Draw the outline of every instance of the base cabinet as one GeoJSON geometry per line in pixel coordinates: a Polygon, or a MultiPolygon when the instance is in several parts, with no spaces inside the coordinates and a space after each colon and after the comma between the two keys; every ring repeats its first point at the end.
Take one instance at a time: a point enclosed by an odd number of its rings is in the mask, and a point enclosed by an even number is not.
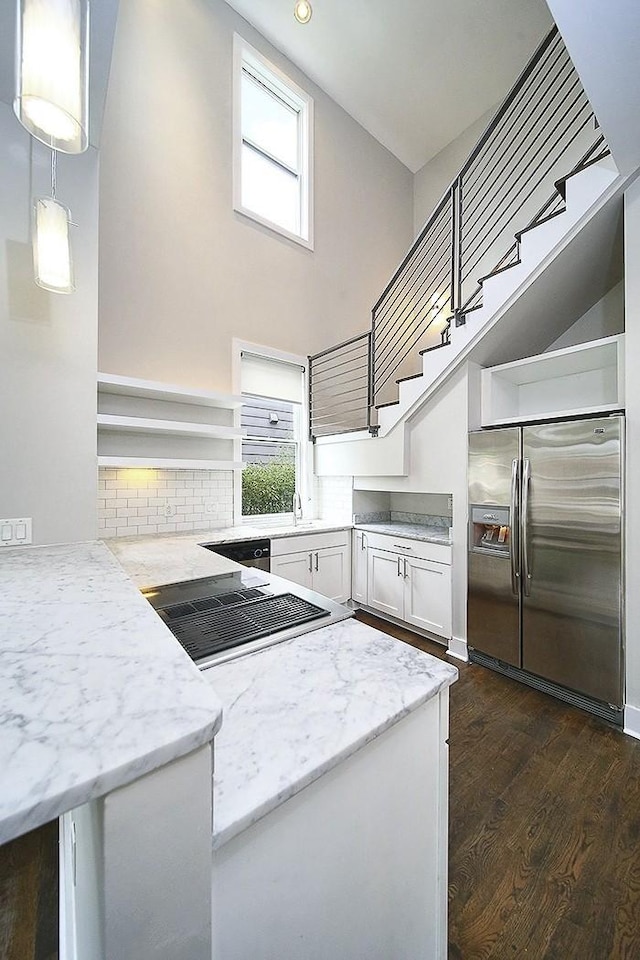
{"type": "Polygon", "coordinates": [[[354,531],[353,578],[352,599],[365,606],[442,638],[450,639],[452,627],[451,547],[445,545],[400,539],[385,535],[354,531]]]}
{"type": "Polygon", "coordinates": [[[317,592],[328,598],[337,602],[345,602],[349,599],[351,591],[351,556],[349,531],[338,531],[337,533],[312,535],[274,539],[272,543],[271,572],[317,592]]]}
{"type": "Polygon", "coordinates": [[[263,818],[213,852],[213,960],[441,960],[447,957],[448,690],[444,690],[263,818]]]}

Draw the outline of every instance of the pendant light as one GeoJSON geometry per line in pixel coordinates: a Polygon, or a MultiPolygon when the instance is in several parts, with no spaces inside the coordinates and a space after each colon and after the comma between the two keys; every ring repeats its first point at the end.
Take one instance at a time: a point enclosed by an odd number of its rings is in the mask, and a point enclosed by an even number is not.
{"type": "Polygon", "coordinates": [[[88,40],[89,0],[17,0],[16,90],[14,109],[17,117],[30,134],[53,149],[72,154],[84,152],[88,145],[88,40]]]}
{"type": "Polygon", "coordinates": [[[33,210],[33,250],[35,281],[41,287],[51,292],[62,293],[71,293],[75,290],[74,283],[69,227],[71,222],[69,209],[56,199],[56,154],[53,150],[51,172],[52,182],[51,197],[35,198],[33,210]]]}
{"type": "Polygon", "coordinates": [[[313,12],[309,0],[296,0],[294,7],[294,16],[297,21],[302,24],[307,24],[310,20],[313,12]]]}

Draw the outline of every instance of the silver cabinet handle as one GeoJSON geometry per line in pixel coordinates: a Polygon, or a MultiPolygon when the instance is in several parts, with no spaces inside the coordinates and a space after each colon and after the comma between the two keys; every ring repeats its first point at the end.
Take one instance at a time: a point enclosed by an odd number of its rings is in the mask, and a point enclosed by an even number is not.
{"type": "Polygon", "coordinates": [[[398,577],[402,576],[401,567],[401,565],[402,557],[398,556],[397,559],[397,575],[398,577]]]}
{"type": "Polygon", "coordinates": [[[403,560],[404,570],[404,576],[405,580],[408,576],[407,569],[407,560],[405,559],[403,560]]]}
{"type": "Polygon", "coordinates": [[[312,573],[312,553],[309,553],[309,561],[308,572],[311,573],[312,573]]]}
{"type": "Polygon", "coordinates": [[[393,546],[399,549],[406,550],[410,550],[414,549],[410,546],[409,546],[398,544],[393,544],[393,546]]]}
{"type": "Polygon", "coordinates": [[[315,554],[315,571],[318,572],[319,568],[319,556],[317,551],[315,554]]]}
{"type": "Polygon", "coordinates": [[[512,459],[511,484],[510,524],[509,539],[509,551],[511,571],[512,592],[517,595],[520,575],[519,552],[519,536],[517,532],[519,528],[518,515],[518,497],[519,459],[512,459]]]}
{"type": "Polygon", "coordinates": [[[531,584],[531,574],[529,568],[529,537],[528,533],[529,519],[529,490],[531,477],[530,464],[530,460],[525,458],[523,462],[522,501],[521,507],[522,511],[521,525],[522,535],[522,548],[521,548],[523,571],[524,587],[525,596],[530,596],[531,584]]]}
{"type": "Polygon", "coordinates": [[[361,542],[361,550],[365,551],[366,547],[366,536],[363,532],[361,542]]]}

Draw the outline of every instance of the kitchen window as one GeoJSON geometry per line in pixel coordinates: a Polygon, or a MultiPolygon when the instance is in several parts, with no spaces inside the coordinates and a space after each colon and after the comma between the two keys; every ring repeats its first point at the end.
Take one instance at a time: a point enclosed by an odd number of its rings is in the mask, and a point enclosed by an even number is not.
{"type": "Polygon", "coordinates": [[[293,518],[295,494],[300,494],[301,501],[307,502],[308,444],[304,427],[305,411],[303,401],[304,395],[305,369],[301,365],[243,351],[241,355],[241,373],[243,404],[241,414],[243,471],[242,476],[242,518],[280,519],[293,518]]]}
{"type": "Polygon", "coordinates": [[[313,100],[257,51],[236,35],[234,44],[234,208],[244,215],[309,248],[313,248],[312,225],[312,152],[313,100]]]}

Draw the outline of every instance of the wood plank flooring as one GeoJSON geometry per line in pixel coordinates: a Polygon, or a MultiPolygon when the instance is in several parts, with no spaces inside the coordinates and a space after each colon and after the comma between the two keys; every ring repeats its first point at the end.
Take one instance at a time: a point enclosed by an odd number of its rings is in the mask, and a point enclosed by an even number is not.
{"type": "MultiPolygon", "coordinates": [[[[452,661],[460,670],[460,680],[451,688],[449,907],[449,960],[640,960],[640,743],[594,717],[479,666],[452,661]]],[[[358,619],[444,659],[444,648],[361,612],[358,619]]]]}
{"type": "Polygon", "coordinates": [[[58,960],[58,824],[55,820],[0,847],[0,960],[58,960]]]}

